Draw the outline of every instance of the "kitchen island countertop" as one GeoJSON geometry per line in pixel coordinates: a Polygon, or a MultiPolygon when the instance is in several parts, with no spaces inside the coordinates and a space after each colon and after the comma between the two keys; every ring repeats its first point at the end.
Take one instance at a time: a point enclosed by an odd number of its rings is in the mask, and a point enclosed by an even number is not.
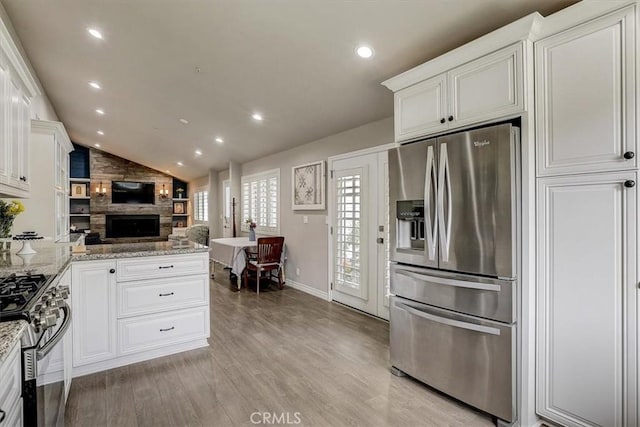
{"type": "Polygon", "coordinates": [[[14,321],[0,322],[0,364],[3,363],[15,343],[20,341],[23,332],[27,326],[27,322],[23,320],[16,320],[14,321]]]}
{"type": "Polygon", "coordinates": [[[18,249],[13,247],[11,253],[0,253],[0,278],[8,276],[14,273],[18,275],[23,274],[35,274],[54,275],[62,273],[71,262],[129,258],[136,257],[158,256],[208,252],[209,247],[192,242],[181,243],[177,241],[163,241],[165,242],[107,244],[87,246],[87,254],[72,254],[70,245],[64,245],[49,243],[35,244],[31,245],[37,253],[33,255],[22,256],[15,253],[18,249]]]}

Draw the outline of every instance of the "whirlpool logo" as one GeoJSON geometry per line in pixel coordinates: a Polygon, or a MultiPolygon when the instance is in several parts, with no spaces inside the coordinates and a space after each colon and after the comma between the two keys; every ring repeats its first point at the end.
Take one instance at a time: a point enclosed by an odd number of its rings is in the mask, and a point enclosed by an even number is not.
{"type": "Polygon", "coordinates": [[[474,141],[473,144],[476,147],[481,147],[485,146],[490,145],[491,142],[487,140],[483,140],[481,141],[474,141]]]}

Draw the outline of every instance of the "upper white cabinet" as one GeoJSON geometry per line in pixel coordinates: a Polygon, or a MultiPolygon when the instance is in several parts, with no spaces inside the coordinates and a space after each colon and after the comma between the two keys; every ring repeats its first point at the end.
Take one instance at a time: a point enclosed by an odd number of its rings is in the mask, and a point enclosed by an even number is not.
{"type": "Polygon", "coordinates": [[[539,414],[556,423],[568,426],[637,426],[638,393],[637,348],[637,204],[636,171],[601,174],[583,174],[541,178],[538,184],[538,288],[537,404],[539,414]]]}
{"type": "Polygon", "coordinates": [[[635,8],[629,7],[562,32],[535,43],[536,72],[537,154],[537,171],[539,176],[598,171],[632,169],[637,167],[636,114],[636,75],[635,8]]]}
{"type": "Polygon", "coordinates": [[[395,142],[412,140],[446,130],[503,117],[522,111],[524,107],[523,62],[524,42],[520,42],[490,54],[395,92],[394,98],[395,106],[394,112],[395,132],[395,142]]]}
{"type": "Polygon", "coordinates": [[[68,175],[69,153],[73,148],[66,131],[62,123],[53,121],[31,120],[30,162],[35,173],[30,181],[30,187],[31,199],[25,201],[26,211],[15,219],[15,231],[33,230],[44,236],[51,237],[57,242],[69,233],[68,199],[69,195],[68,175]]]}
{"type": "Polygon", "coordinates": [[[29,144],[30,140],[30,102],[33,97],[40,94],[37,84],[24,59],[12,39],[4,23],[0,19],[0,196],[30,197],[30,181],[31,177],[30,168],[29,144]]]}

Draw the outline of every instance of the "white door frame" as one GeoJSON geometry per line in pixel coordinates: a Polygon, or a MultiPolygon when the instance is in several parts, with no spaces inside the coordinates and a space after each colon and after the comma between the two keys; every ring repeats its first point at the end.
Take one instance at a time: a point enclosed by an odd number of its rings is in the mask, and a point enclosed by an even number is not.
{"type": "MultiPolygon", "coordinates": [[[[221,214],[222,222],[221,226],[223,238],[224,237],[231,237],[232,233],[231,228],[232,230],[232,219],[230,214],[229,219],[229,223],[227,224],[225,223],[227,204],[231,205],[231,199],[227,200],[226,190],[227,186],[230,190],[231,186],[231,182],[229,178],[222,181],[222,205],[221,214]],[[225,228],[225,224],[228,225],[228,228],[225,228]],[[230,230],[228,232],[226,230],[230,230]],[[228,233],[228,236],[226,234],[228,233]]],[[[231,198],[231,194],[229,197],[231,198]]]]}
{"type": "MultiPolygon", "coordinates": [[[[336,161],[369,154],[375,154],[386,151],[400,145],[396,143],[390,143],[382,145],[329,157],[328,160],[327,176],[328,186],[327,199],[328,205],[328,227],[327,231],[328,247],[328,277],[329,281],[327,284],[329,301],[333,301],[333,290],[331,285],[333,280],[334,268],[332,260],[334,256],[333,241],[333,237],[330,228],[334,222],[335,212],[335,206],[330,202],[334,200],[335,193],[331,176],[333,169],[333,165],[336,161]]],[[[372,181],[373,185],[376,183],[372,181]]]]}

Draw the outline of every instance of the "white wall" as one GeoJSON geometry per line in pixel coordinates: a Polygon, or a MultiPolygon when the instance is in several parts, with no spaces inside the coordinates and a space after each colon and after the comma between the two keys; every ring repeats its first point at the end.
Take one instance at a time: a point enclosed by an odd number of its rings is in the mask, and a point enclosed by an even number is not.
{"type": "MultiPolygon", "coordinates": [[[[294,281],[310,286],[324,292],[328,292],[330,281],[328,277],[328,245],[327,238],[328,226],[326,222],[328,211],[291,211],[291,170],[293,166],[320,160],[326,160],[332,156],[393,142],[393,120],[392,117],[374,122],[263,158],[242,164],[241,168],[242,176],[278,168],[280,168],[280,230],[285,239],[288,257],[286,266],[287,276],[294,281]],[[309,216],[308,224],[303,223],[303,215],[309,216]],[[296,276],[296,268],[300,268],[300,275],[296,276]]],[[[240,208],[236,214],[240,218],[240,208]]]]}

